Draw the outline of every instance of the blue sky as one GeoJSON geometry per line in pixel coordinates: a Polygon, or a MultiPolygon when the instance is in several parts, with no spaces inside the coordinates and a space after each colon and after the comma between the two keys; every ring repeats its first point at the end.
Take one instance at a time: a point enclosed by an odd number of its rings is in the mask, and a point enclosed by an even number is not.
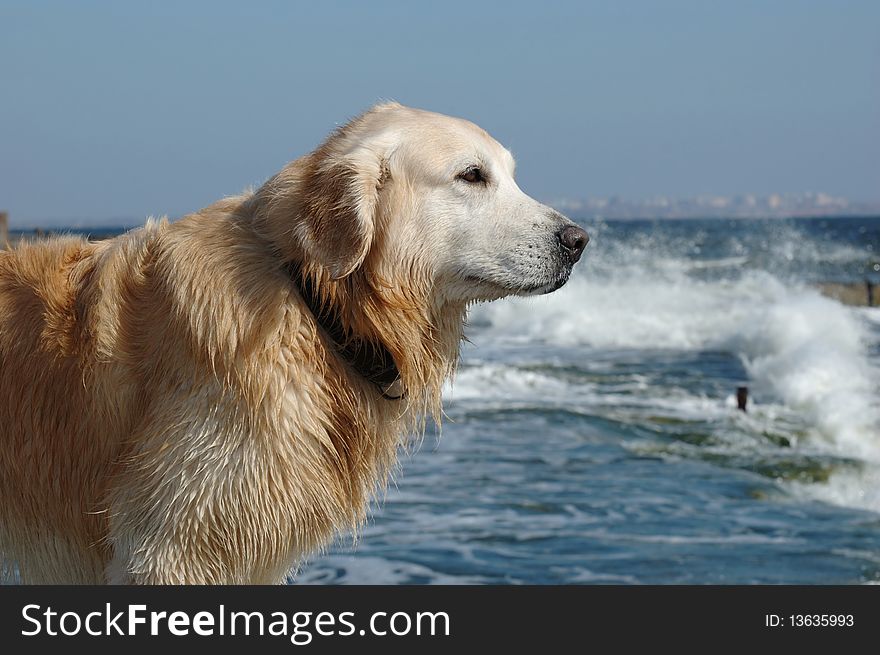
{"type": "Polygon", "coordinates": [[[581,2],[540,2],[0,2],[0,208],[9,209],[14,224],[109,223],[121,217],[136,223],[149,214],[179,216],[263,180],[287,162],[314,148],[332,128],[383,98],[471,119],[490,131],[517,155],[520,186],[541,200],[599,195],[646,196],[823,191],[857,200],[880,201],[880,2],[786,0],[581,2]]]}

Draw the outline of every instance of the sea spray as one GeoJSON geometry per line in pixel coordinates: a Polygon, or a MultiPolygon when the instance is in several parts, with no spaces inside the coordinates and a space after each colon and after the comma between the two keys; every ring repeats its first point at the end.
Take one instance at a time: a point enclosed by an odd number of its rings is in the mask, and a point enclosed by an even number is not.
{"type": "MultiPolygon", "coordinates": [[[[764,422],[753,426],[757,432],[784,428],[772,425],[776,415],[786,415],[799,427],[786,442],[854,461],[859,465],[836,470],[814,484],[793,483],[795,490],[832,502],[880,511],[880,448],[880,418],[877,350],[878,336],[874,316],[824,297],[804,279],[818,264],[830,260],[840,265],[860,261],[864,253],[850,244],[820,244],[785,225],[775,229],[780,238],[765,241],[759,252],[744,248],[741,240],[731,237],[725,249],[708,252],[700,232],[685,239],[641,235],[630,244],[618,239],[602,250],[602,238],[596,239],[597,260],[581,269],[564,289],[550,296],[480,306],[473,311],[473,339],[491,349],[507,344],[527,350],[542,345],[565,353],[575,365],[588,366],[590,359],[607,362],[609,352],[647,353],[666,350],[675,353],[723,351],[740,358],[764,422]]],[[[462,394],[450,391],[450,399],[473,397],[481,389],[490,396],[505,394],[510,402],[524,402],[544,394],[554,404],[570,402],[582,412],[591,401],[600,414],[617,401],[635,406],[640,393],[644,404],[669,413],[670,401],[682,411],[702,404],[706,420],[715,420],[717,411],[731,412],[731,395],[716,399],[675,389],[644,386],[618,397],[577,381],[563,391],[557,377],[491,364],[461,372],[462,394]]],[[[730,379],[731,394],[740,380],[730,379]]]]}

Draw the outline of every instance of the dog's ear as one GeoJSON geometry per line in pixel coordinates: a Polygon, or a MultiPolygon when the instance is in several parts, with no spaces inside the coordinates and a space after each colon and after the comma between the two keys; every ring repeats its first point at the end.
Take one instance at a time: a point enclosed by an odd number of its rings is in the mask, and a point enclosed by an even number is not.
{"type": "Polygon", "coordinates": [[[378,154],[365,147],[359,147],[350,152],[340,154],[321,149],[316,152],[303,184],[304,215],[302,242],[309,254],[327,268],[333,278],[338,279],[351,274],[365,259],[373,240],[380,188],[385,178],[386,164],[378,154]]]}

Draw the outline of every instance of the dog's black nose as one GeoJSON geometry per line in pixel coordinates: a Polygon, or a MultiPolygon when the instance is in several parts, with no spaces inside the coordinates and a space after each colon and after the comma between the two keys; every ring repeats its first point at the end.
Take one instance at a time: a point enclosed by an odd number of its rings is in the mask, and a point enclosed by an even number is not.
{"type": "Polygon", "coordinates": [[[562,229],[557,235],[560,242],[563,247],[567,252],[573,264],[577,262],[580,258],[589,241],[589,237],[585,230],[575,225],[569,225],[562,229]]]}

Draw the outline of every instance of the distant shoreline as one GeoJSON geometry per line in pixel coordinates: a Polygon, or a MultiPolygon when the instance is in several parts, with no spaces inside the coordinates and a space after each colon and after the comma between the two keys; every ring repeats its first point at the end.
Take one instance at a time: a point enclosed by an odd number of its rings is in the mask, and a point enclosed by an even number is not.
{"type": "Polygon", "coordinates": [[[658,221],[763,221],[810,220],[880,220],[880,213],[831,214],[768,216],[726,216],[722,215],[714,216],[687,215],[677,216],[641,216],[635,215],[607,216],[599,214],[582,215],[575,212],[569,212],[569,216],[577,220],[630,221],[643,221],[647,222],[658,221]]]}
{"type": "MultiPolygon", "coordinates": [[[[798,220],[880,220],[880,213],[827,214],[772,216],[704,216],[694,215],[672,216],[643,216],[637,215],[609,216],[598,214],[581,214],[570,210],[567,215],[577,221],[625,221],[629,222],[682,221],[775,221],[798,220]]],[[[24,227],[9,227],[9,237],[32,236],[38,229],[48,234],[61,234],[72,233],[79,234],[95,232],[118,233],[141,227],[147,222],[147,216],[141,222],[130,222],[85,224],[81,223],[67,224],[47,221],[41,224],[35,224],[24,227]]],[[[179,220],[182,216],[168,219],[172,221],[179,220]]]]}

